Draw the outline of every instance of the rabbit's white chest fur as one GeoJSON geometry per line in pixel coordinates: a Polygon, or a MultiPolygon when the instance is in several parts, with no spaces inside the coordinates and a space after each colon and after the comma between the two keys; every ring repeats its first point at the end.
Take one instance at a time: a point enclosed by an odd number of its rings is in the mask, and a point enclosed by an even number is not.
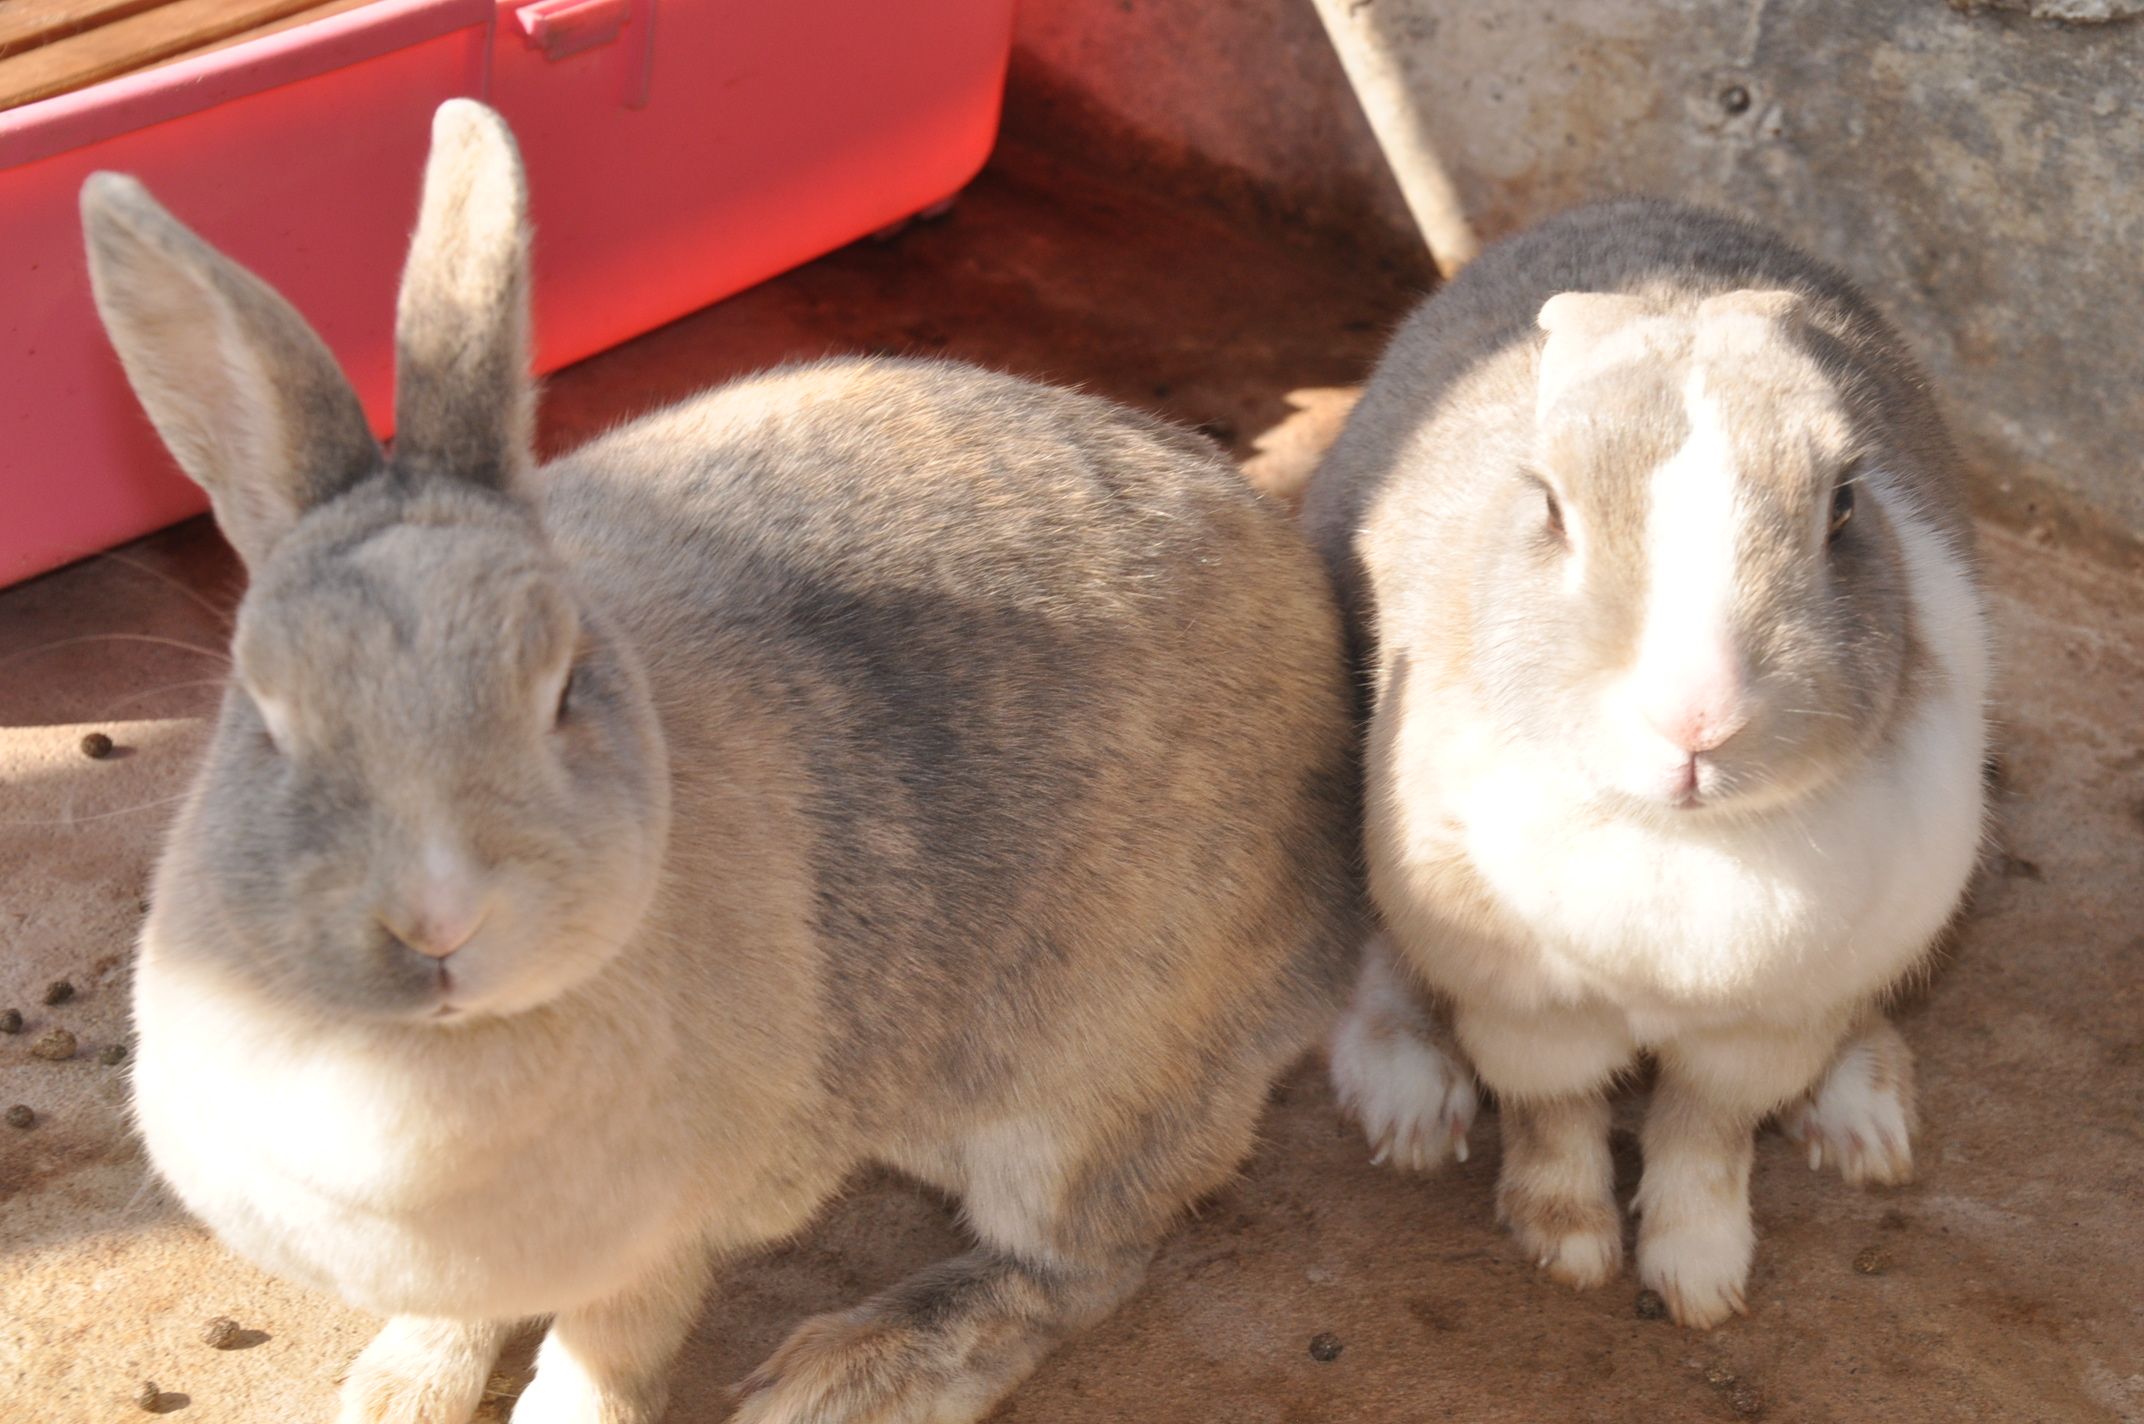
{"type": "Polygon", "coordinates": [[[1393,766],[1396,861],[1381,894],[1408,896],[1440,867],[1458,867],[1494,904],[1502,924],[1524,932],[1443,935],[1419,961],[1446,990],[1464,999],[1487,996],[1519,1008],[1590,1002],[1620,1010],[1638,1041],[1659,1041],[1684,1028],[1757,1016],[1790,1020],[1823,1013],[1879,992],[1913,964],[1947,920],[1970,873],[1981,835],[1986,651],[1977,599],[1960,571],[1924,530],[1906,541],[1910,582],[1939,675],[1877,754],[1849,776],[1781,809],[1739,821],[1712,817],[1627,819],[1604,814],[1575,796],[1567,773],[1550,760],[1453,727],[1483,724],[1426,699],[1403,719],[1393,766]]]}
{"type": "Polygon", "coordinates": [[[145,938],[136,983],[138,1121],[155,1166],[191,1209],[235,1249],[268,1269],[312,1283],[374,1312],[496,1318],[542,1313],[613,1291],[696,1230],[689,1141],[660,1103],[638,1101],[621,1111],[619,1085],[639,1078],[635,1065],[586,1061],[573,1039],[545,1041],[539,1074],[503,1055],[383,1055],[378,1038],[286,1024],[236,998],[227,987],[160,954],[153,927],[145,938]]]}
{"type": "Polygon", "coordinates": [[[1971,864],[1979,834],[1977,717],[1958,707],[1930,706],[1895,756],[1787,814],[1734,825],[1682,826],[1572,817],[1544,768],[1516,758],[1492,761],[1460,787],[1448,808],[1460,831],[1458,849],[1504,909],[1532,931],[1532,944],[1504,947],[1490,972],[1519,999],[1601,999],[1622,1007],[1640,1040],[1664,1036],[1683,1023],[1755,1013],[1789,1017],[1874,993],[1911,965],[1947,918],[1971,864]]]}

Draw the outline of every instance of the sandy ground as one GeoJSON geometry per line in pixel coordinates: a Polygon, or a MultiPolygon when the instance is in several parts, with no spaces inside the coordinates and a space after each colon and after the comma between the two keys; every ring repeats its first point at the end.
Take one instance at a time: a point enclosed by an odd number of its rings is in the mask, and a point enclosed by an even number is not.
{"type": "MultiPolygon", "coordinates": [[[[1706,1336],[1637,1317],[1629,1278],[1583,1296],[1539,1280],[1491,1224],[1495,1122],[1477,1125],[1471,1162],[1430,1179],[1375,1169],[1311,1063],[1278,1087],[1264,1143],[1241,1177],[1169,1241],[1140,1297],[1049,1361],[998,1419],[1148,1422],[1704,1420],[2144,1420],[2144,931],[2134,906],[2144,875],[2144,585],[2006,531],[1987,531],[2004,657],[2002,834],[1955,945],[1901,1021],[1920,1058],[1925,1123],[1913,1187],[1865,1195],[1808,1171],[1774,1132],[1761,1139],[1754,1191],[1762,1238],[1748,1316],[1706,1336]]],[[[23,1033],[0,1039],[0,1101],[36,1112],[32,1128],[0,1127],[0,1421],[134,1418],[140,1381],[157,1382],[160,1410],[204,1423],[330,1419],[333,1381],[374,1323],[230,1258],[154,1189],[124,1124],[125,1068],[96,1057],[125,1038],[130,945],[155,844],[201,737],[239,572],[212,532],[197,523],[0,594],[0,1000],[24,1013],[23,1033]],[[33,1058],[31,1043],[61,1026],[81,1045],[64,1063],[33,1058]],[[244,1325],[239,1349],[211,1350],[199,1332],[217,1314],[244,1325]],[[78,746],[88,730],[109,732],[118,750],[93,761],[78,746]],[[46,1007],[45,985],[64,976],[75,997],[46,1007]]],[[[551,383],[545,436],[554,446],[723,376],[792,355],[859,349],[940,351],[1089,386],[1206,425],[1274,482],[1303,467],[1407,298],[1393,279],[1027,162],[1000,163],[948,219],[842,253],[562,375],[551,383]]],[[[807,1236],[742,1267],[717,1291],[679,1367],[674,1422],[719,1419],[726,1389],[806,1313],[846,1303],[955,1248],[959,1234],[946,1204],[891,1177],[867,1179],[807,1236]]],[[[1627,1129],[1617,1139],[1626,1194],[1637,1164],[1627,1129]]]]}

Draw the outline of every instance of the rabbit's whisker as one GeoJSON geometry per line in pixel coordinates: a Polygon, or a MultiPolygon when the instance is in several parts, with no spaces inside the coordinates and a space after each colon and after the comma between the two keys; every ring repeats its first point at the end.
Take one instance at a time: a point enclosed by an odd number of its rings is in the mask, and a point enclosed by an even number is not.
{"type": "Polygon", "coordinates": [[[116,551],[107,550],[99,553],[98,557],[110,560],[166,585],[208,613],[220,628],[227,633],[231,630],[232,622],[228,608],[220,607],[179,580],[140,560],[116,551]]]}
{"type": "Polygon", "coordinates": [[[226,679],[216,678],[167,684],[134,692],[114,701],[98,714],[98,720],[108,720],[119,709],[163,694],[206,687],[224,687],[226,679]]]}
{"type": "Polygon", "coordinates": [[[0,821],[0,829],[71,827],[79,824],[133,814],[186,800],[186,794],[176,795],[131,806],[82,814],[69,814],[56,818],[0,821]]]}
{"type": "Polygon", "coordinates": [[[25,650],[0,660],[1,669],[27,658],[73,646],[105,641],[125,641],[165,646],[216,659],[229,665],[230,660],[227,654],[221,651],[175,639],[154,635],[125,633],[106,633],[80,636],[62,639],[25,650]]]}

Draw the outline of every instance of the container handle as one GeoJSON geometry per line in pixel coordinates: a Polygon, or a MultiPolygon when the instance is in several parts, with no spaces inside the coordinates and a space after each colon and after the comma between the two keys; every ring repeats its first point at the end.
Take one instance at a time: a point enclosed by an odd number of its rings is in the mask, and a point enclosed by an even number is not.
{"type": "Polygon", "coordinates": [[[556,61],[615,41],[632,14],[632,0],[534,0],[515,9],[514,15],[529,48],[540,49],[548,61],[556,61]]]}

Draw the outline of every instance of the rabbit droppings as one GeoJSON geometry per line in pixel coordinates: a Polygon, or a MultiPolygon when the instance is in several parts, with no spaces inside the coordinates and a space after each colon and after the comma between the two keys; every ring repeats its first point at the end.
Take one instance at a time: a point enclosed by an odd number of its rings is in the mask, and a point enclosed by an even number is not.
{"type": "Polygon", "coordinates": [[[1384,926],[1332,1046],[1336,1087],[1382,1152],[1419,1167],[1463,1151],[1476,1090],[1440,1019],[1502,1106],[1498,1215],[1554,1279],[1592,1287],[1619,1269],[1623,1238],[1612,1184],[1607,1087],[1643,1053],[1657,1063],[1637,1194],[1639,1275],[1685,1324],[1708,1327],[1741,1310],[1754,1244],[1747,1191],[1755,1127],[1776,1111],[1810,1154],[1856,1182],[1906,1179],[1913,1114],[1910,1053],[1878,1004],[1924,957],[1959,900],[1981,837],[1987,638],[1955,456],[1921,376],[1897,335],[1845,278],[1756,226],[1663,202],[1623,201],[1578,209],[1491,250],[1404,324],[1311,487],[1305,515],[1338,583],[1373,688],[1366,747],[1367,858],[1384,926]]]}
{"type": "Polygon", "coordinates": [[[736,1418],[758,1424],[974,1420],[1058,1343],[1123,1301],[1173,1218],[1236,1171],[1274,1075],[1328,1028],[1363,932],[1351,890],[1352,790],[1344,649],[1328,583],[1306,543],[1201,440],[1106,402],[942,361],[829,360],[750,377],[645,418],[541,468],[532,465],[524,185],[510,133],[487,108],[457,100],[440,108],[397,316],[397,443],[384,455],[327,350],[281,298],[177,224],[130,178],[97,174],[82,192],[96,302],[135,391],[249,567],[230,684],[207,756],[160,859],[136,980],[136,1115],[155,1168],[233,1249],[390,1320],[347,1376],[343,1421],[456,1424],[472,1415],[501,1342],[519,1319],[553,1316],[518,1424],[641,1424],[662,1414],[668,1372],[720,1256],[797,1232],[861,1162],[888,1162],[958,1196],[978,1244],[856,1308],[805,1322],[738,1391],[736,1418]]]}

